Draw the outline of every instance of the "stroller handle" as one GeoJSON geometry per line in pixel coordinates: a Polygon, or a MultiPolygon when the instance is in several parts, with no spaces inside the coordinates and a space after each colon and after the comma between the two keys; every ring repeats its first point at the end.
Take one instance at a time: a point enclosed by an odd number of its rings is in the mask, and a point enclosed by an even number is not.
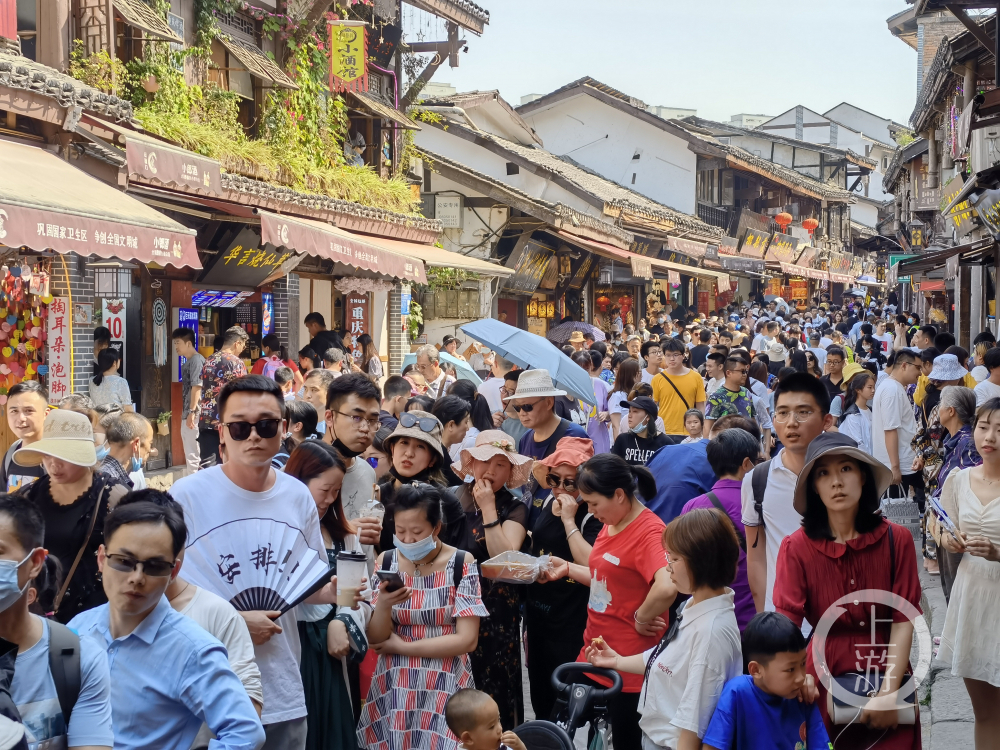
{"type": "Polygon", "coordinates": [[[558,695],[569,688],[569,684],[565,681],[569,675],[590,673],[599,675],[612,681],[611,687],[593,691],[593,695],[598,702],[604,702],[616,695],[621,691],[623,684],[622,678],[617,671],[609,669],[596,667],[586,662],[574,662],[560,665],[554,671],[552,677],[552,683],[558,695]]]}

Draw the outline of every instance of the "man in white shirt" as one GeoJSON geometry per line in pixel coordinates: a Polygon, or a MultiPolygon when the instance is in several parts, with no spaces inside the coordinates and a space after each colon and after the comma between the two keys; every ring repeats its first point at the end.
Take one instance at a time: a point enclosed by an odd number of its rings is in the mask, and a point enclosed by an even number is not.
{"type": "Polygon", "coordinates": [[[893,341],[894,337],[886,332],[886,321],[880,318],[875,325],[875,333],[873,337],[880,342],[880,346],[881,352],[884,357],[888,357],[893,352],[893,341]]]}
{"type": "MultiPolygon", "coordinates": [[[[228,383],[219,393],[220,439],[226,462],[176,481],[170,493],[182,507],[188,531],[185,579],[230,601],[234,597],[230,587],[237,576],[244,591],[254,586],[260,565],[282,564],[293,548],[298,549],[303,564],[327,559],[315,504],[309,489],[296,479],[272,468],[271,459],[279,450],[284,429],[283,398],[279,387],[271,378],[253,374],[228,383]],[[280,538],[238,539],[242,529],[252,529],[255,518],[273,520],[288,529],[280,538]],[[233,555],[214,548],[210,532],[223,526],[231,527],[234,546],[233,555]],[[234,562],[236,554],[247,557],[237,541],[256,549],[243,570],[234,562]]],[[[304,750],[306,741],[306,705],[298,662],[299,644],[295,612],[250,610],[241,612],[255,646],[257,664],[260,670],[264,701],[261,719],[266,732],[265,750],[304,750]]],[[[308,604],[336,603],[335,578],[306,600],[308,604]]],[[[377,420],[379,404],[376,398],[373,409],[377,420]]],[[[339,381],[362,375],[344,375],[339,381]]]]}
{"type": "Polygon", "coordinates": [[[911,342],[911,347],[921,351],[934,345],[934,341],[937,331],[935,327],[930,325],[926,325],[920,327],[913,335],[911,342]]]}
{"type": "Polygon", "coordinates": [[[725,378],[724,367],[726,356],[720,352],[713,352],[708,355],[705,362],[706,396],[709,397],[724,384],[725,378]]]}
{"type": "Polygon", "coordinates": [[[641,370],[641,382],[649,384],[652,384],[654,377],[660,372],[663,359],[663,355],[661,346],[659,342],[647,341],[642,344],[640,351],[642,359],[646,361],[646,367],[641,370]]]}
{"type": "Polygon", "coordinates": [[[906,387],[916,383],[920,374],[920,360],[912,350],[901,349],[897,351],[892,371],[877,388],[872,406],[873,457],[891,468],[893,485],[902,484],[907,492],[913,486],[915,498],[922,513],[924,503],[924,488],[921,470],[924,464],[916,455],[911,444],[917,429],[912,403],[906,393],[906,387]]]}
{"type": "Polygon", "coordinates": [[[806,373],[798,373],[786,377],[775,388],[774,426],[783,448],[772,460],[756,467],[744,477],[741,487],[742,521],[746,527],[748,579],[757,611],[774,611],[772,595],[779,549],[783,539],[801,527],[801,517],[794,509],[792,500],[798,475],[804,465],[809,442],[833,426],[834,419],[829,413],[829,398],[825,387],[814,377],[806,373]],[[755,499],[754,474],[764,470],[768,472],[759,508],[755,499]]]}
{"type": "Polygon", "coordinates": [[[440,365],[440,352],[432,345],[428,344],[419,348],[416,353],[416,369],[426,379],[428,387],[427,395],[434,399],[446,395],[448,389],[455,381],[455,377],[447,373],[440,365]]]}
{"type": "Polygon", "coordinates": [[[1000,347],[994,347],[988,350],[983,358],[983,364],[989,372],[989,377],[976,385],[975,389],[977,408],[991,398],[1000,397],[1000,347]]]}
{"type": "Polygon", "coordinates": [[[765,351],[773,342],[780,330],[780,325],[775,321],[768,321],[765,325],[760,334],[755,338],[751,347],[751,355],[754,356],[765,351]]]}

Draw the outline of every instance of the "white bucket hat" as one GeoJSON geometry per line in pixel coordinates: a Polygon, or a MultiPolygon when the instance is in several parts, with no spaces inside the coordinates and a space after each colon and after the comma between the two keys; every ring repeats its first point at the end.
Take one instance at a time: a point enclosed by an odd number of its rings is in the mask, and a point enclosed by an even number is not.
{"type": "Polygon", "coordinates": [[[958,380],[962,379],[968,372],[959,362],[956,355],[952,354],[941,354],[933,360],[933,367],[927,378],[931,380],[937,380],[941,381],[958,380]]]}
{"type": "Polygon", "coordinates": [[[44,456],[50,456],[78,466],[91,467],[97,463],[96,451],[92,426],[90,420],[84,415],[63,409],[54,409],[47,416],[44,422],[42,439],[14,452],[12,461],[22,466],[36,466],[41,464],[44,456]]]}
{"type": "Polygon", "coordinates": [[[514,395],[502,400],[507,401],[518,399],[554,396],[567,396],[567,391],[556,389],[548,371],[543,369],[524,370],[518,379],[516,391],[514,395]]]}

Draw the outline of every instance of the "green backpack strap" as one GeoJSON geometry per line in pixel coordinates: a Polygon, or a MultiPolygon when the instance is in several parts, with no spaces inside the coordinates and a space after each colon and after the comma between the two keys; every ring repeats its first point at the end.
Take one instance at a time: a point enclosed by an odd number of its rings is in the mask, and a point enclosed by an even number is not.
{"type": "Polygon", "coordinates": [[[64,625],[53,620],[48,620],[49,638],[49,665],[64,721],[68,728],[72,711],[78,699],[81,687],[81,672],[80,639],[78,635],[64,625]]]}

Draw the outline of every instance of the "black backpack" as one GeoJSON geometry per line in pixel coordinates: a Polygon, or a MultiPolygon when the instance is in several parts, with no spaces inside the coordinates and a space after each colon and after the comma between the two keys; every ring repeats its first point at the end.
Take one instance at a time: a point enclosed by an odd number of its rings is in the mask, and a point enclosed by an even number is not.
{"type": "Polygon", "coordinates": [[[759,523],[754,542],[752,547],[756,549],[759,538],[760,529],[765,526],[762,511],[763,502],[771,463],[771,458],[756,466],[753,471],[751,479],[751,484],[754,500],[754,509],[757,514],[759,523]]]}
{"type": "Polygon", "coordinates": [[[48,619],[49,637],[49,667],[56,689],[58,699],[65,724],[68,728],[71,714],[79,696],[81,683],[80,637],[65,625],[48,619]]]}

